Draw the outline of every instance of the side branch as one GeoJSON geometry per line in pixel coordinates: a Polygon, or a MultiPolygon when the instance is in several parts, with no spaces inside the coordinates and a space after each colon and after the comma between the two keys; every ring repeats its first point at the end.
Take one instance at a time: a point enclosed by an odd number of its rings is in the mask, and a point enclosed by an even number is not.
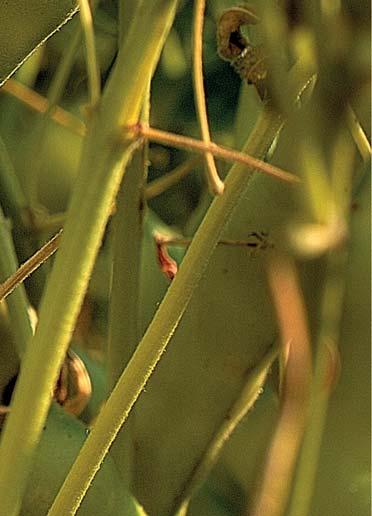
{"type": "Polygon", "coordinates": [[[223,159],[230,162],[240,163],[252,169],[256,169],[261,172],[291,184],[297,184],[301,182],[300,178],[294,174],[286,171],[280,168],[253,157],[247,154],[220,146],[212,142],[206,143],[196,139],[156,129],[141,123],[124,127],[124,137],[132,136],[134,138],[142,137],[152,141],[178,148],[182,148],[204,154],[209,153],[213,154],[215,157],[223,159]]]}

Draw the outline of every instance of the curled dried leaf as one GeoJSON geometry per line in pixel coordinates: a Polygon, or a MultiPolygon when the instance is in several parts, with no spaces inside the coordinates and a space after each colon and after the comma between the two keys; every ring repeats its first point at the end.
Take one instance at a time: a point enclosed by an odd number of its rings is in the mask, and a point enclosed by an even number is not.
{"type": "Polygon", "coordinates": [[[170,256],[167,247],[167,237],[159,232],[155,232],[154,237],[156,245],[158,262],[161,270],[164,274],[169,280],[173,280],[178,270],[178,266],[176,261],[170,256]]]}

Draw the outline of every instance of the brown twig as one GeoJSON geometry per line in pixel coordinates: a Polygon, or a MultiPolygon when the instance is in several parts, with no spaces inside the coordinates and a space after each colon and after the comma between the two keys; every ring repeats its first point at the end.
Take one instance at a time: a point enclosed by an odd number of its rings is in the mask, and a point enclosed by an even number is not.
{"type": "Polygon", "coordinates": [[[295,266],[290,259],[276,256],[269,261],[268,270],[268,278],[280,329],[282,345],[282,358],[284,365],[284,377],[281,388],[281,407],[278,420],[267,456],[266,463],[258,495],[255,501],[251,516],[282,516],[285,510],[292,481],[294,470],[304,433],[310,397],[311,377],[312,379],[310,341],[304,302],[295,266]]]}
{"type": "MultiPolygon", "coordinates": [[[[202,51],[202,44],[203,26],[205,6],[205,0],[195,0],[194,5],[193,43],[193,70],[194,88],[195,102],[202,139],[205,144],[210,144],[211,141],[207,114],[203,76],[202,51]]],[[[213,155],[210,151],[204,154],[206,173],[209,188],[212,194],[221,195],[224,190],[224,184],[218,174],[213,155]]]]}
{"type": "Polygon", "coordinates": [[[62,230],[61,230],[44,245],[22,265],[18,268],[16,272],[12,275],[0,285],[0,301],[7,297],[10,293],[41,265],[51,256],[53,255],[58,248],[60,241],[62,230]]]}
{"type": "Polygon", "coordinates": [[[124,138],[133,137],[143,137],[152,141],[178,148],[182,148],[202,153],[210,152],[217,157],[228,161],[241,163],[252,169],[256,170],[291,184],[297,184],[301,182],[301,179],[295,175],[244,153],[223,147],[211,142],[207,144],[199,140],[164,131],[150,127],[144,124],[135,124],[124,128],[124,138]]]}
{"type": "MultiPolygon", "coordinates": [[[[208,143],[199,140],[149,127],[144,124],[136,124],[136,126],[125,127],[125,138],[130,133],[134,136],[140,136],[172,147],[190,149],[203,154],[210,153],[216,157],[231,162],[237,162],[247,165],[247,167],[255,169],[272,176],[283,181],[294,184],[300,183],[301,179],[297,176],[280,168],[248,155],[237,151],[220,146],[212,142],[208,143]]],[[[0,89],[9,93],[23,102],[32,109],[40,113],[46,112],[48,108],[48,103],[47,99],[29,88],[19,83],[13,79],[9,79],[0,89]]],[[[78,118],[58,106],[51,112],[51,118],[57,123],[69,129],[79,135],[84,136],[86,132],[85,124],[78,118]]]]}
{"type": "MultiPolygon", "coordinates": [[[[6,83],[4,83],[0,90],[10,94],[38,113],[43,113],[47,112],[49,104],[47,99],[30,88],[13,79],[9,79],[6,83]]],[[[60,107],[56,106],[52,111],[50,115],[51,119],[60,125],[67,128],[73,132],[81,136],[85,136],[86,130],[85,124],[81,120],[60,107]]]]}

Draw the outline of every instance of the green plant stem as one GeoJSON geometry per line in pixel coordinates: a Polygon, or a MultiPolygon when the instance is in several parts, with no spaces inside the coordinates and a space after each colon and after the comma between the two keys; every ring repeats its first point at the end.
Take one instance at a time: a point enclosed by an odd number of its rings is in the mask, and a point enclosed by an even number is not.
{"type": "MultiPolygon", "coordinates": [[[[30,316],[28,311],[29,305],[24,287],[21,285],[19,289],[12,293],[7,300],[10,318],[12,323],[11,325],[17,353],[20,358],[24,355],[27,345],[33,334],[30,316]]],[[[10,228],[0,208],[0,241],[1,245],[0,260],[0,280],[5,279],[16,271],[18,267],[18,263],[11,236],[10,228]]]]}
{"type": "MultiPolygon", "coordinates": [[[[154,0],[142,3],[132,23],[132,29],[118,55],[117,64],[113,71],[99,105],[93,112],[82,152],[81,163],[66,222],[60,248],[41,305],[39,322],[35,335],[27,349],[13,397],[12,409],[3,431],[0,447],[0,496],[3,514],[14,516],[20,512],[22,497],[32,465],[32,460],[50,406],[51,394],[67,349],[72,331],[83,299],[113,201],[124,173],[124,168],[137,144],[120,142],[120,126],[137,122],[145,90],[158,60],[161,49],[175,13],[176,0],[154,0]]],[[[59,514],[70,514],[63,506],[59,514]]]]}
{"type": "MultiPolygon", "coordinates": [[[[185,311],[224,229],[240,199],[244,194],[252,175],[240,164],[234,164],[225,183],[225,194],[215,198],[205,218],[200,226],[176,276],[166,294],[155,316],[127,366],[98,417],[93,428],[63,485],[50,511],[49,516],[58,516],[62,514],[74,514],[114,440],[164,352],[185,311]]],[[[284,120],[267,105],[245,145],[244,152],[263,158],[281,129],[284,120]]],[[[300,92],[304,91],[303,80],[298,83],[298,67],[294,68],[290,78],[291,89],[294,93],[292,98],[296,100],[300,92]]]]}
{"type": "Polygon", "coordinates": [[[295,265],[291,258],[274,252],[267,262],[267,271],[268,281],[277,317],[280,334],[283,371],[281,386],[281,405],[276,426],[268,449],[261,482],[251,510],[251,516],[282,516],[286,507],[293,476],[305,429],[308,412],[312,374],[311,346],[304,298],[301,288],[298,273],[295,265]]]}
{"type": "MultiPolygon", "coordinates": [[[[44,99],[45,103],[45,109],[41,110],[42,116],[37,118],[33,132],[33,143],[39,147],[39,152],[33,156],[29,172],[27,175],[27,190],[31,205],[38,205],[38,189],[40,174],[44,152],[46,145],[46,132],[48,128],[49,119],[57,116],[61,109],[58,105],[63,93],[81,42],[81,30],[80,26],[75,31],[52,79],[48,90],[47,99],[44,99]]],[[[36,91],[31,93],[37,95],[36,91]]],[[[33,153],[34,145],[32,149],[33,153]]]]}
{"type": "Polygon", "coordinates": [[[12,218],[16,225],[20,226],[24,226],[29,219],[30,215],[29,205],[21,187],[9,155],[5,143],[0,135],[0,181],[1,203],[5,210],[12,218]]]}
{"type": "Polygon", "coordinates": [[[201,160],[200,156],[195,158],[191,158],[181,164],[169,172],[158,178],[153,180],[146,185],[145,194],[145,199],[150,200],[157,196],[161,194],[179,182],[201,164],[201,160]]]}
{"type": "MultiPolygon", "coordinates": [[[[112,281],[110,299],[108,353],[109,391],[111,391],[128,363],[140,339],[139,318],[139,302],[141,255],[143,231],[144,212],[145,206],[143,197],[145,184],[147,178],[148,146],[145,142],[139,149],[135,151],[131,162],[128,167],[120,188],[117,200],[117,206],[114,220],[112,281]]],[[[129,489],[131,482],[134,450],[132,433],[133,421],[133,416],[132,421],[118,435],[111,453],[126,485],[129,489]]],[[[141,119],[145,122],[149,121],[150,88],[149,84],[142,110],[141,119]]]]}
{"type": "MultiPolygon", "coordinates": [[[[134,154],[133,158],[128,167],[117,198],[116,210],[113,227],[113,257],[112,280],[110,299],[108,353],[107,357],[109,380],[109,392],[112,390],[134,351],[139,341],[139,323],[138,319],[139,307],[139,279],[141,255],[142,224],[143,214],[141,204],[144,164],[144,149],[142,145],[134,154]]],[[[133,458],[133,450],[130,424],[119,435],[111,453],[127,487],[130,487],[133,458]]]]}
{"type": "Polygon", "coordinates": [[[59,102],[62,96],[76,58],[77,53],[81,44],[82,35],[80,26],[77,27],[68,43],[66,50],[63,55],[56,71],[52,79],[48,90],[48,94],[47,98],[48,102],[48,109],[44,114],[50,117],[52,112],[59,102]]]}
{"type": "MultiPolygon", "coordinates": [[[[144,213],[144,190],[147,178],[148,156],[148,146],[143,144],[134,153],[123,180],[118,194],[117,207],[114,219],[114,234],[112,282],[110,300],[110,310],[108,359],[110,378],[110,390],[113,388],[126,366],[138,343],[139,335],[138,311],[139,307],[139,283],[144,213]]],[[[150,109],[150,83],[146,91],[140,119],[147,124],[149,119],[150,109]]]]}
{"type": "Polygon", "coordinates": [[[50,85],[48,91],[46,109],[43,113],[41,118],[37,120],[34,132],[34,140],[37,144],[42,146],[36,158],[31,161],[32,165],[29,174],[28,185],[28,189],[32,205],[38,203],[38,190],[39,180],[42,163],[42,157],[44,153],[46,138],[46,134],[49,118],[53,117],[56,113],[58,108],[57,104],[60,100],[76,57],[76,53],[81,43],[81,29],[78,27],[68,45],[50,85]]]}
{"type": "MultiPolygon", "coordinates": [[[[242,165],[234,165],[226,181],[224,195],[216,197],[206,217],[200,227],[182,263],[180,268],[154,318],[140,343],[102,410],[96,422],[68,476],[48,516],[56,516],[63,513],[74,514],[74,510],[92,481],[111,445],[167,346],[179,322],[204,271],[225,226],[238,202],[243,195],[252,175],[242,165]]],[[[244,150],[263,158],[283,124],[281,117],[267,108],[258,122],[244,150]]]]}
{"type": "Polygon", "coordinates": [[[348,105],[347,110],[347,116],[348,126],[353,138],[362,158],[366,163],[371,157],[371,145],[355,113],[350,105],[348,105]]]}
{"type": "Polygon", "coordinates": [[[308,423],[301,452],[293,491],[289,516],[307,516],[309,512],[319,458],[323,432],[325,425],[329,400],[334,379],[329,377],[330,372],[334,371],[335,358],[338,354],[337,346],[339,338],[339,333],[343,304],[345,281],[345,269],[347,261],[347,253],[345,249],[331,252],[328,257],[326,282],[323,295],[320,318],[322,322],[319,334],[312,389],[311,412],[311,417],[308,423]]]}
{"type": "MultiPolygon", "coordinates": [[[[344,297],[345,283],[345,274],[348,256],[348,250],[345,245],[338,247],[328,252],[326,266],[326,277],[321,306],[320,315],[321,324],[317,341],[315,368],[311,401],[311,417],[308,424],[299,461],[293,492],[289,516],[306,516],[309,512],[320,453],[321,443],[327,415],[329,400],[338,370],[335,366],[338,362],[338,346],[344,297]]],[[[353,145],[346,136],[345,132],[340,129],[334,144],[330,177],[332,196],[340,215],[345,221],[346,228],[351,198],[354,165],[353,145]]]]}
{"type": "Polygon", "coordinates": [[[15,272],[8,276],[6,280],[0,285],[0,301],[1,301],[8,296],[19,286],[39,267],[55,253],[58,248],[62,229],[60,232],[55,235],[25,262],[21,266],[17,268],[15,272]]]}
{"type": "Polygon", "coordinates": [[[100,79],[99,68],[97,60],[93,27],[93,22],[91,8],[88,0],[79,0],[81,25],[84,33],[86,56],[90,101],[92,107],[97,105],[100,95],[100,79]]]}
{"type": "Polygon", "coordinates": [[[194,469],[192,475],[185,483],[183,491],[180,495],[172,512],[178,516],[186,515],[191,498],[195,493],[203,484],[216,463],[225,444],[241,421],[245,417],[256,401],[261,391],[271,366],[278,353],[277,347],[272,347],[266,354],[255,368],[250,372],[247,381],[238,397],[226,415],[221,425],[211,440],[200,460],[194,469]]]}
{"type": "Polygon", "coordinates": [[[133,158],[127,169],[124,179],[118,194],[113,231],[113,261],[112,282],[110,298],[109,349],[108,350],[108,367],[110,374],[110,389],[114,386],[125,367],[138,342],[138,300],[140,257],[142,230],[142,222],[143,214],[141,206],[143,179],[144,150],[142,145],[134,154],[133,158]]]}

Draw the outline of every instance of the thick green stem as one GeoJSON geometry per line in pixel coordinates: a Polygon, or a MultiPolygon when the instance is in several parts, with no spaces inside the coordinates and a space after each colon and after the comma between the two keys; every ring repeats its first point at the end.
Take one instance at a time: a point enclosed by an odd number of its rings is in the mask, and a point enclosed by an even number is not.
{"type": "MultiPolygon", "coordinates": [[[[117,198],[117,207],[114,219],[113,259],[112,282],[110,300],[110,311],[108,353],[109,389],[112,390],[126,366],[135,350],[140,338],[139,327],[139,295],[142,239],[144,212],[144,187],[147,177],[148,145],[144,143],[134,154],[131,162],[128,167],[117,198]]],[[[119,435],[112,450],[112,455],[127,487],[131,486],[131,475],[134,451],[132,434],[133,422],[133,417],[130,425],[126,426],[119,435]]],[[[150,93],[148,88],[141,118],[144,122],[148,122],[149,116],[149,97],[150,93]]]]}
{"type": "MultiPolygon", "coordinates": [[[[138,312],[139,306],[139,282],[143,226],[144,210],[144,189],[147,177],[148,145],[144,143],[134,154],[131,162],[128,167],[119,191],[117,201],[117,207],[114,219],[114,233],[112,282],[110,300],[109,344],[108,351],[108,363],[110,375],[110,390],[114,387],[138,344],[139,336],[138,312]]],[[[140,120],[147,124],[149,120],[150,92],[150,83],[146,92],[140,120]]]]}
{"type": "MultiPolygon", "coordinates": [[[[183,261],[175,279],[172,283],[158,311],[99,416],[89,436],[62,487],[48,516],[56,516],[63,513],[73,514],[98,470],[111,445],[167,346],[202,276],[211,255],[235,207],[244,193],[251,176],[242,165],[234,165],[228,177],[224,194],[215,199],[206,217],[200,227],[183,261]]],[[[268,108],[266,108],[247,144],[245,150],[263,158],[282,125],[282,119],[268,108]]]]}
{"type": "MultiPolygon", "coordinates": [[[[199,228],[174,280],[140,343],[99,415],[91,432],[63,485],[48,516],[56,516],[62,514],[74,514],[118,433],[164,352],[186,309],[225,227],[238,203],[245,192],[251,177],[244,166],[238,164],[233,166],[226,181],[224,195],[215,198],[205,218],[199,228]]],[[[257,157],[264,157],[278,134],[283,124],[282,118],[266,106],[247,142],[244,151],[257,157]]],[[[294,88],[298,75],[297,66],[290,78],[294,99],[303,91],[303,81],[294,88]]]]}
{"type": "MultiPolygon", "coordinates": [[[[133,123],[137,121],[144,93],[157,61],[167,33],[174,17],[176,5],[176,0],[154,0],[142,6],[133,22],[132,29],[123,48],[119,52],[116,65],[100,103],[92,114],[91,122],[83,149],[80,168],[57,258],[41,304],[39,323],[34,337],[27,349],[13,398],[12,409],[3,431],[0,449],[0,496],[3,513],[12,516],[19,513],[22,497],[32,465],[32,460],[50,405],[51,393],[68,346],[70,338],[85,292],[114,198],[122,178],[125,165],[133,152],[133,145],[120,145],[118,136],[120,125],[133,123]]],[[[69,514],[63,509],[57,514],[69,514]]]]}

